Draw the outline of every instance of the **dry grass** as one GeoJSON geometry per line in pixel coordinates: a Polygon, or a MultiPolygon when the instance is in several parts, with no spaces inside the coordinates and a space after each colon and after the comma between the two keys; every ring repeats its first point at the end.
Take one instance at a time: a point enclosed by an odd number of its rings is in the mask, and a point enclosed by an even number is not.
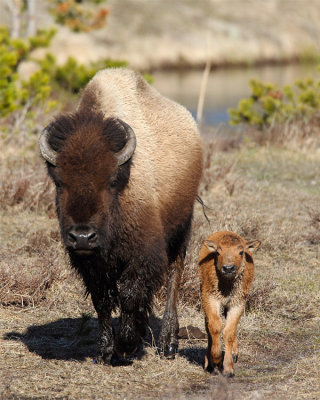
{"type": "Polygon", "coordinates": [[[184,399],[257,399],[320,399],[319,355],[320,345],[319,327],[320,245],[319,207],[320,202],[319,177],[320,150],[316,146],[311,153],[303,141],[299,147],[294,140],[285,146],[259,145],[253,140],[220,140],[221,133],[209,143],[201,196],[207,207],[210,226],[203,215],[201,204],[196,205],[192,236],[187,255],[180,300],[180,327],[191,325],[205,331],[199,296],[199,282],[197,272],[197,259],[202,240],[214,231],[226,229],[235,231],[248,239],[259,239],[263,244],[255,256],[256,275],[245,315],[241,320],[239,329],[240,355],[235,378],[228,381],[219,376],[209,376],[202,368],[207,339],[181,338],[179,356],[173,361],[161,359],[154,346],[158,334],[163,307],[162,295],[156,298],[144,351],[136,358],[128,360],[128,365],[115,368],[93,364],[92,360],[96,351],[97,319],[90,300],[84,297],[81,282],[70,270],[60,243],[58,225],[54,214],[54,194],[52,186],[47,180],[44,166],[33,150],[19,156],[12,150],[1,154],[0,187],[0,255],[0,399],[184,399]]]}

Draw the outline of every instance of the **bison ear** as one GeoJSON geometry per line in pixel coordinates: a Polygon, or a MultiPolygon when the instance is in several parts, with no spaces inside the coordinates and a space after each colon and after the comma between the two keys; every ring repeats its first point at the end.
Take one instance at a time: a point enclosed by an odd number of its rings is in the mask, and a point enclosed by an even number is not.
{"type": "Polygon", "coordinates": [[[246,250],[251,251],[249,252],[253,252],[256,251],[259,247],[261,243],[259,240],[253,240],[255,241],[251,241],[246,244],[246,250]]]}
{"type": "Polygon", "coordinates": [[[122,134],[120,137],[118,134],[114,135],[113,139],[112,139],[116,147],[119,147],[119,142],[118,142],[120,138],[120,143],[123,142],[121,147],[114,153],[118,163],[118,167],[130,160],[134,153],[136,148],[136,137],[135,133],[131,127],[131,126],[126,123],[118,118],[108,118],[105,122],[104,130],[109,138],[110,132],[114,132],[118,133],[119,129],[124,133],[124,140],[122,140],[122,134]]]}
{"type": "Polygon", "coordinates": [[[59,116],[45,128],[43,130],[39,138],[39,142],[40,152],[44,159],[54,166],[56,165],[56,160],[57,154],[63,146],[67,137],[72,133],[74,129],[73,116],[68,114],[64,115],[59,116]]]}
{"type": "Polygon", "coordinates": [[[206,239],[208,240],[204,240],[206,241],[204,242],[210,253],[216,253],[217,251],[217,246],[213,241],[206,239]]]}

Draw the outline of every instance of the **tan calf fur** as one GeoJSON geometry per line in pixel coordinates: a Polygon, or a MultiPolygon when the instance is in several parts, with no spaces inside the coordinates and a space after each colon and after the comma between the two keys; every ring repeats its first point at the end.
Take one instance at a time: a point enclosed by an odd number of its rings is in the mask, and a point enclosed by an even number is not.
{"type": "Polygon", "coordinates": [[[238,353],[238,342],[236,336],[237,325],[244,310],[246,302],[254,276],[254,266],[252,252],[260,246],[260,242],[256,240],[247,243],[243,238],[235,233],[227,231],[215,232],[205,240],[200,252],[199,259],[202,304],[205,314],[205,320],[208,337],[208,347],[205,359],[205,369],[210,372],[219,370],[229,377],[234,375],[233,361],[237,361],[238,353]],[[223,333],[225,348],[224,358],[220,346],[220,336],[223,326],[221,314],[225,316],[225,327],[223,333]]]}

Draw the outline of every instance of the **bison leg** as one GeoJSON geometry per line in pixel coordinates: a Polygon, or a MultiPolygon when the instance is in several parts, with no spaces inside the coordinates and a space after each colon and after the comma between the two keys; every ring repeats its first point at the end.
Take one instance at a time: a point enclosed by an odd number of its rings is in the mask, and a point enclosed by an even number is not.
{"type": "Polygon", "coordinates": [[[141,253],[138,260],[131,259],[131,264],[125,269],[120,278],[119,283],[119,303],[121,311],[120,326],[117,342],[117,348],[121,353],[130,354],[134,352],[137,348],[141,339],[145,336],[149,312],[151,311],[152,298],[155,292],[162,285],[165,268],[167,264],[167,257],[164,243],[160,239],[155,241],[158,247],[154,246],[152,252],[148,246],[145,255],[141,253]]]}
{"type": "Polygon", "coordinates": [[[177,304],[179,285],[180,284],[184,261],[183,257],[178,256],[177,261],[172,265],[168,276],[167,291],[167,299],[165,312],[163,318],[161,330],[159,338],[160,344],[160,350],[166,357],[170,357],[174,358],[178,350],[178,336],[179,326],[177,310],[177,304]]]}
{"type": "Polygon", "coordinates": [[[135,352],[138,347],[140,340],[145,336],[148,317],[148,313],[151,304],[153,292],[151,285],[147,285],[146,279],[138,276],[135,270],[127,271],[121,278],[120,283],[119,298],[121,311],[120,322],[120,326],[117,341],[117,350],[123,354],[131,354],[135,352]]]}
{"type": "Polygon", "coordinates": [[[237,340],[236,336],[237,326],[244,309],[244,306],[239,306],[231,307],[228,312],[224,332],[225,354],[223,364],[223,372],[226,376],[230,377],[234,376],[233,361],[234,358],[237,358],[237,340]]]}
{"type": "Polygon", "coordinates": [[[210,302],[203,302],[203,306],[206,316],[206,328],[208,336],[208,344],[207,353],[205,359],[205,368],[209,373],[215,372],[216,369],[221,370],[222,368],[222,355],[220,341],[220,336],[222,329],[222,321],[220,315],[220,304],[217,300],[210,299],[210,302]]]}
{"type": "Polygon", "coordinates": [[[139,345],[141,338],[145,336],[145,324],[146,326],[147,313],[142,312],[138,313],[131,312],[129,313],[123,310],[122,309],[120,320],[120,327],[119,334],[117,342],[117,348],[119,352],[125,355],[129,355],[135,353],[139,345]]]}
{"type": "Polygon", "coordinates": [[[114,355],[114,337],[112,327],[112,323],[111,316],[100,315],[98,316],[99,322],[99,337],[98,341],[99,347],[99,351],[98,362],[106,364],[112,364],[113,359],[114,355]]]}
{"type": "Polygon", "coordinates": [[[179,326],[177,310],[177,304],[179,287],[183,270],[187,244],[190,235],[192,216],[192,212],[184,224],[180,225],[172,235],[168,243],[167,251],[169,263],[169,271],[167,281],[167,300],[159,338],[160,346],[160,351],[167,357],[174,358],[178,350],[178,338],[179,326]]]}
{"type": "Polygon", "coordinates": [[[98,339],[99,353],[97,359],[98,363],[108,364],[112,364],[112,360],[114,355],[114,336],[112,327],[111,308],[105,305],[98,296],[91,294],[92,299],[93,303],[98,315],[99,329],[99,335],[98,339]]]}

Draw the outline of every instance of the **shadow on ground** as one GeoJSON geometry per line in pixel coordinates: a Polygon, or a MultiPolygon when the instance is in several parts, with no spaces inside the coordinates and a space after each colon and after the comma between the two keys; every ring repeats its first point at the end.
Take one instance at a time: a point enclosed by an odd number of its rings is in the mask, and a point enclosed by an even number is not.
{"type": "Polygon", "coordinates": [[[196,347],[192,346],[194,347],[186,347],[179,350],[179,356],[186,358],[190,363],[198,365],[203,367],[204,365],[204,361],[206,352],[206,348],[204,347],[196,347]]]}
{"type": "Polygon", "coordinates": [[[17,332],[9,332],[4,337],[5,340],[15,340],[23,342],[27,346],[29,350],[45,359],[72,360],[84,361],[88,357],[94,357],[97,352],[97,332],[98,326],[96,318],[89,318],[85,320],[84,318],[64,318],[56,321],[41,325],[33,325],[27,328],[26,332],[22,334],[17,332]]]}
{"type": "MultiPolygon", "coordinates": [[[[19,341],[23,342],[30,351],[40,356],[44,359],[69,360],[85,361],[88,357],[93,359],[97,355],[98,323],[97,318],[85,317],[79,318],[65,318],[41,325],[33,325],[28,327],[25,333],[21,333],[13,331],[3,336],[4,340],[19,341]]],[[[202,366],[206,349],[202,347],[195,347],[193,341],[182,337],[180,340],[180,346],[179,355],[186,358],[189,362],[202,366]]],[[[144,347],[155,346],[157,342],[162,320],[152,315],[149,317],[149,328],[144,343],[144,347]]],[[[134,358],[141,359],[146,352],[141,348],[134,356],[134,358]]],[[[119,322],[119,318],[113,318],[113,325],[116,332],[118,330],[119,322]]],[[[131,365],[132,359],[126,359],[126,365],[131,365]]]]}

